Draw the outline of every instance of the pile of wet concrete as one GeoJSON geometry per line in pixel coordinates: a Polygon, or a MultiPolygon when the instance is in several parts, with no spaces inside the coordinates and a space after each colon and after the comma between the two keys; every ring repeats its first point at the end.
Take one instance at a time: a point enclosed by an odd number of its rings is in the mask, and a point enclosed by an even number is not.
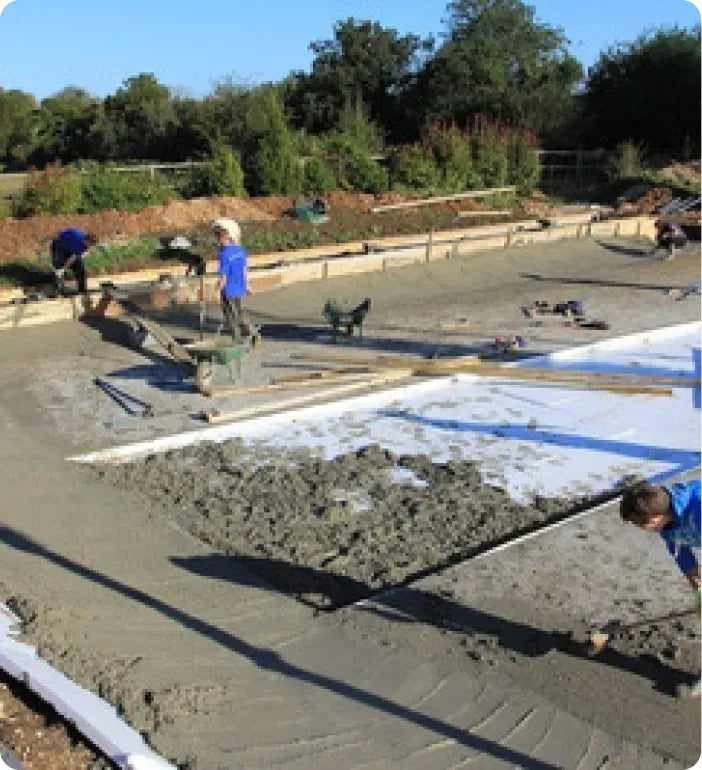
{"type": "Polygon", "coordinates": [[[328,460],[298,454],[253,460],[240,440],[221,443],[204,443],[118,465],[96,467],[98,475],[120,488],[138,489],[197,538],[236,559],[277,588],[321,609],[337,608],[480,552],[485,548],[561,517],[582,501],[539,498],[530,505],[519,505],[502,489],[483,482],[478,464],[468,461],[452,461],[439,465],[426,456],[397,456],[375,445],[328,460]]]}

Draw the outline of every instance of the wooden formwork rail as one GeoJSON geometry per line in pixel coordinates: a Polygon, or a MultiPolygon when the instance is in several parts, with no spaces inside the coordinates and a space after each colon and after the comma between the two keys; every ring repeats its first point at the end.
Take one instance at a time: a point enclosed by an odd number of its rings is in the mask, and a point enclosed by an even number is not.
{"type": "MultiPolygon", "coordinates": [[[[349,256],[311,254],[310,250],[279,255],[279,260],[287,256],[286,265],[264,266],[251,265],[250,280],[253,292],[267,291],[301,281],[310,281],[358,273],[378,271],[410,264],[465,255],[473,251],[508,247],[518,239],[524,242],[539,242],[571,233],[575,238],[594,233],[611,234],[652,235],[653,223],[650,218],[642,217],[596,222],[577,222],[569,217],[562,219],[549,228],[538,230],[523,229],[527,223],[512,222],[507,230],[503,224],[482,228],[479,232],[462,230],[433,233],[418,241],[416,236],[407,237],[405,243],[398,243],[396,238],[382,242],[389,250],[395,242],[396,250],[353,254],[349,256]]],[[[84,298],[32,301],[21,305],[13,304],[21,298],[15,297],[4,306],[0,305],[0,330],[35,324],[74,319],[82,314],[82,309],[99,314],[109,314],[103,303],[94,303],[84,298]]],[[[176,270],[165,276],[169,281],[153,284],[149,290],[161,302],[178,304],[197,301],[201,278],[189,278],[176,270]]],[[[142,283],[148,278],[153,282],[165,275],[163,269],[130,274],[128,279],[133,284],[142,283]]],[[[211,297],[216,276],[212,273],[207,275],[205,287],[211,297]]],[[[92,292],[104,277],[95,277],[88,282],[92,292]]],[[[113,276],[111,280],[123,282],[128,276],[113,276]]],[[[130,289],[130,283],[120,283],[126,289],[130,289]]],[[[217,267],[212,263],[207,267],[214,271],[217,267]]]]}

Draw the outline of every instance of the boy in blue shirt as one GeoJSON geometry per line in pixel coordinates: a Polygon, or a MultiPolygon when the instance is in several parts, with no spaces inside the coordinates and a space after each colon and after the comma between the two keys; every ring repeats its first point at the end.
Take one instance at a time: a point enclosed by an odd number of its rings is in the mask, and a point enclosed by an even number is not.
{"type": "Polygon", "coordinates": [[[68,228],[58,233],[51,243],[51,256],[52,266],[58,287],[62,289],[64,275],[67,270],[71,269],[77,281],[79,293],[87,293],[87,277],[82,258],[84,253],[98,243],[96,235],[74,228],[68,228]]]}
{"type": "MultiPolygon", "coordinates": [[[[646,531],[658,533],[663,539],[669,552],[674,558],[681,572],[687,579],[695,594],[698,614],[702,605],[702,592],[698,561],[692,549],[700,550],[701,544],[701,536],[702,500],[700,479],[683,483],[675,483],[668,487],[652,485],[646,482],[639,482],[625,491],[621,499],[620,513],[623,520],[630,522],[646,531]]],[[[693,694],[699,697],[702,692],[702,685],[699,679],[691,690],[693,694]]]]}
{"type": "Polygon", "coordinates": [[[243,333],[248,333],[248,327],[242,305],[242,298],[249,294],[247,282],[247,253],[240,244],[241,236],[238,223],[229,219],[217,219],[212,224],[219,247],[219,280],[217,286],[221,299],[224,321],[228,325],[235,342],[239,342],[243,333]]]}

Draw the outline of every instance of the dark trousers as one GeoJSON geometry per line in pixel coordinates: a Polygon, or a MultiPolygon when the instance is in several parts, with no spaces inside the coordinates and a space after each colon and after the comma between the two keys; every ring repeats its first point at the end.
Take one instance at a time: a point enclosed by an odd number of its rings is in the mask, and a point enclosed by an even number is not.
{"type": "MultiPolygon", "coordinates": [[[[79,254],[69,269],[72,271],[77,282],[79,293],[87,293],[87,274],[81,257],[79,254]]],[[[55,240],[51,245],[51,255],[52,267],[57,270],[63,268],[66,263],[73,255],[67,254],[55,240]]],[[[59,289],[64,288],[60,284],[59,289]]]]}
{"type": "Polygon", "coordinates": [[[246,315],[242,305],[242,298],[238,297],[228,298],[222,292],[221,299],[224,322],[230,331],[233,338],[237,341],[241,339],[242,333],[248,332],[248,325],[246,315]]]}

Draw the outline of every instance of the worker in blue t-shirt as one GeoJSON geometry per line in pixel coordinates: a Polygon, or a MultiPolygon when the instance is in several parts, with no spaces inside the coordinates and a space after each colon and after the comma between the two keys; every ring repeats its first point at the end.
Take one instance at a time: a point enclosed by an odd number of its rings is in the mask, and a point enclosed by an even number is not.
{"type": "Polygon", "coordinates": [[[238,223],[229,219],[217,219],[212,224],[219,247],[219,281],[217,287],[220,293],[225,324],[228,326],[235,341],[240,341],[242,334],[248,334],[249,328],[242,305],[242,298],[249,294],[247,283],[247,253],[240,244],[241,238],[240,229],[238,223]]]}
{"type": "Polygon", "coordinates": [[[73,228],[68,228],[58,233],[51,243],[51,260],[54,273],[59,290],[63,288],[63,281],[66,270],[72,270],[77,282],[79,292],[84,294],[87,290],[87,277],[82,256],[98,242],[96,235],[73,228]]]}
{"type": "MultiPolygon", "coordinates": [[[[622,519],[632,523],[645,531],[657,533],[662,537],[669,552],[674,558],[679,569],[688,581],[694,593],[698,614],[702,606],[702,589],[698,561],[695,551],[700,552],[702,536],[702,485],[699,479],[690,482],[676,483],[669,486],[656,486],[643,481],[636,484],[625,491],[621,499],[620,512],[622,519]]],[[[699,678],[689,693],[698,697],[702,694],[702,684],[699,678]]]]}

